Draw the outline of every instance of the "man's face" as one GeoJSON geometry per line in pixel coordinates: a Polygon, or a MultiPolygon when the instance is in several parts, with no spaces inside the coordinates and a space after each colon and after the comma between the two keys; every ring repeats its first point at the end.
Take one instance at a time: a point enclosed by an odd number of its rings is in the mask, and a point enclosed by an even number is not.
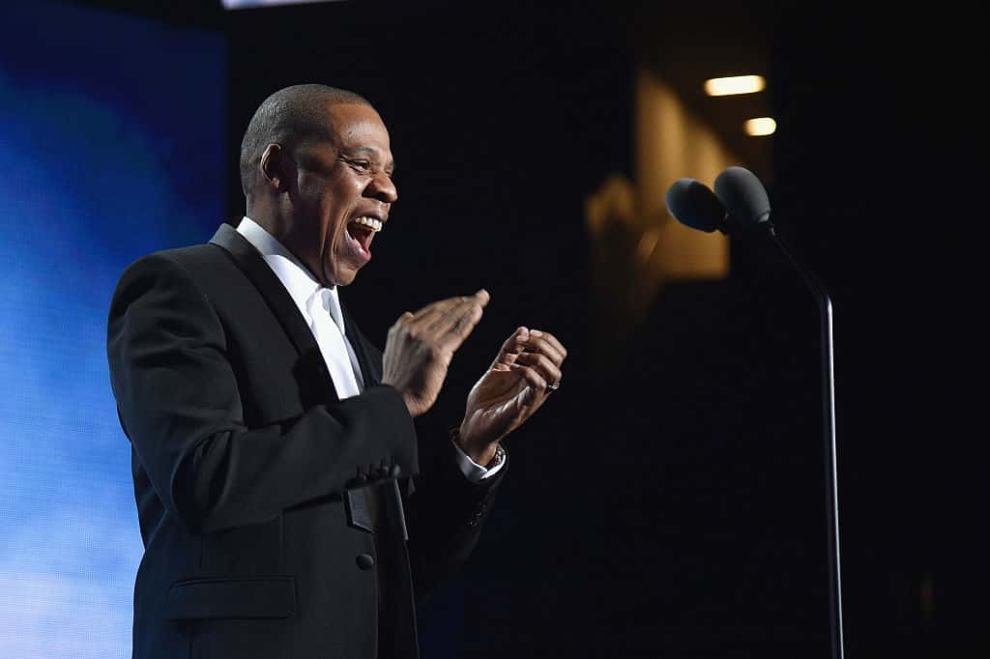
{"type": "Polygon", "coordinates": [[[334,130],[335,139],[331,141],[314,141],[294,149],[291,158],[295,163],[295,180],[289,191],[292,204],[292,226],[286,244],[324,285],[347,285],[353,281],[359,269],[371,260],[371,242],[387,221],[391,205],[397,200],[397,191],[391,179],[394,165],[387,130],[378,113],[370,106],[358,104],[335,104],[327,107],[327,116],[334,130]]]}

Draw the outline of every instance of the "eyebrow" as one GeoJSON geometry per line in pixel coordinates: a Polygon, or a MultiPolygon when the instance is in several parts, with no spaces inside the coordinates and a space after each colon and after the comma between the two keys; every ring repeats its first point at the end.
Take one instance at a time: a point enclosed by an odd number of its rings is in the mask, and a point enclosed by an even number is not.
{"type": "MultiPolygon", "coordinates": [[[[378,158],[378,150],[371,147],[360,146],[351,148],[345,149],[345,153],[352,154],[366,154],[374,158],[378,158]]],[[[393,158],[389,163],[386,163],[385,167],[390,168],[393,175],[397,167],[393,158]]]]}

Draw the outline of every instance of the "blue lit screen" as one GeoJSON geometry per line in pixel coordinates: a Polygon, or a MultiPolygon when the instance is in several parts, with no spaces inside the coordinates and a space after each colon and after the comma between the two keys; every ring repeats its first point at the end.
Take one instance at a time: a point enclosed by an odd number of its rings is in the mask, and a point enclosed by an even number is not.
{"type": "Polygon", "coordinates": [[[0,13],[5,38],[0,41],[0,221],[0,527],[0,657],[100,659],[130,656],[133,578],[142,551],[130,475],[129,446],[118,425],[108,378],[105,351],[106,316],[113,287],[126,264],[149,251],[207,240],[222,217],[224,146],[225,53],[221,35],[48,0],[5,4],[0,13]]]}

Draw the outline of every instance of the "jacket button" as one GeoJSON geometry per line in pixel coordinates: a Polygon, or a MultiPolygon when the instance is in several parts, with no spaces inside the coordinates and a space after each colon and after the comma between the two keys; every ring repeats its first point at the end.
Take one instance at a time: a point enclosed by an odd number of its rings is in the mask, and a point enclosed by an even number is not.
{"type": "Polygon", "coordinates": [[[358,567],[363,570],[368,570],[375,566],[375,559],[371,555],[367,554],[360,554],[356,556],[356,562],[358,567]]]}

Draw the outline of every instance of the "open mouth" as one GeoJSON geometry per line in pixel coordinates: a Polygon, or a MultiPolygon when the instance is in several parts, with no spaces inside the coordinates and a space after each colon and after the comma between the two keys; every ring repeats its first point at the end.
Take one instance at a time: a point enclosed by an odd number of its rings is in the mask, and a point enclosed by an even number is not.
{"type": "Polygon", "coordinates": [[[349,222],[346,226],[346,232],[352,248],[362,257],[366,259],[370,258],[370,246],[374,238],[374,235],[382,230],[383,226],[383,222],[376,218],[369,216],[359,216],[349,222]]]}

